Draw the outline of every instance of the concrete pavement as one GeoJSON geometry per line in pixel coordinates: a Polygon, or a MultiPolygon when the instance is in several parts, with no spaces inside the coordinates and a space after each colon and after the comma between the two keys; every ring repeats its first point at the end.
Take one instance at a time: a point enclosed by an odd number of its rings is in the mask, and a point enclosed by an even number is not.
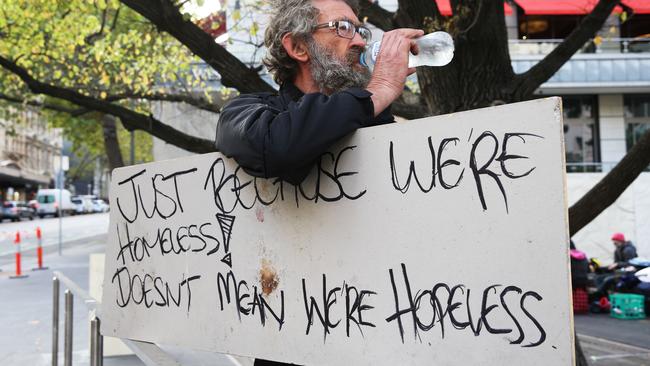
{"type": "MultiPolygon", "coordinates": [[[[52,286],[53,270],[60,271],[84,289],[88,289],[89,271],[89,255],[93,253],[103,253],[105,249],[106,234],[65,243],[63,255],[59,257],[55,249],[46,250],[45,261],[48,270],[38,271],[26,270],[27,278],[17,279],[8,279],[14,272],[13,255],[0,256],[0,325],[0,366],[42,366],[51,365],[52,329],[52,286]]],[[[79,298],[74,299],[73,366],[89,365],[89,317],[85,305],[79,298]]],[[[207,352],[193,351],[165,346],[165,350],[183,365],[237,366],[232,359],[224,355],[207,352]]],[[[65,286],[61,283],[59,326],[59,364],[63,365],[64,294],[65,286]]],[[[105,359],[104,365],[139,366],[144,365],[136,356],[121,356],[105,359]]],[[[32,268],[27,263],[36,261],[28,256],[23,267],[32,268]]],[[[244,366],[253,363],[241,359],[240,365],[244,366]]]]}
{"type": "Polygon", "coordinates": [[[610,317],[608,314],[590,314],[588,315],[578,315],[574,317],[575,325],[578,333],[598,338],[606,339],[615,342],[645,349],[650,349],[650,318],[639,320],[623,320],[610,317]]]}
{"type": "Polygon", "coordinates": [[[574,320],[576,329],[582,346],[590,365],[625,366],[631,365],[644,366],[650,366],[650,319],[636,320],[622,320],[613,318],[606,314],[590,314],[586,315],[575,315],[574,320]]]}
{"type": "Polygon", "coordinates": [[[590,365],[595,366],[650,366],[650,349],[642,348],[611,341],[605,339],[579,334],[579,338],[586,357],[590,365]]]}

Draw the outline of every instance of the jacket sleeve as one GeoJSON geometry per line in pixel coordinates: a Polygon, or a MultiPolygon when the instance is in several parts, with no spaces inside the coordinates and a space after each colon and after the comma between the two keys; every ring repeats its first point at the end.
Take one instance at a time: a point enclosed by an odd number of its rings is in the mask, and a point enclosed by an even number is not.
{"type": "MultiPolygon", "coordinates": [[[[265,178],[278,177],[292,184],[299,184],[308,174],[316,160],[339,139],[361,127],[377,124],[377,120],[373,117],[374,108],[369,91],[353,88],[327,96],[321,93],[306,94],[298,102],[290,102],[284,111],[264,100],[270,95],[243,95],[233,100],[224,107],[220,115],[215,142],[216,149],[229,157],[233,158],[251,175],[265,178]]],[[[384,115],[383,119],[389,118],[384,115]]]]}
{"type": "Polygon", "coordinates": [[[628,245],[623,249],[622,254],[622,261],[626,263],[626,265],[629,260],[637,257],[636,249],[632,245],[628,245]]]}

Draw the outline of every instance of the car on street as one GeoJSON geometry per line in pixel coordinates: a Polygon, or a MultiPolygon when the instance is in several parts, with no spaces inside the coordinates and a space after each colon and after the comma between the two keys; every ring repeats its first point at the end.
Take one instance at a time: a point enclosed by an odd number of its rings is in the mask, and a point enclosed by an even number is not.
{"type": "Polygon", "coordinates": [[[34,211],[35,214],[36,212],[37,214],[39,205],[37,200],[36,199],[32,199],[34,200],[31,200],[27,203],[28,207],[32,208],[34,211]]]}
{"type": "Polygon", "coordinates": [[[10,219],[12,221],[19,221],[23,218],[27,218],[32,221],[35,215],[35,211],[31,208],[24,202],[20,201],[5,201],[2,206],[2,220],[6,219],[10,219]]]}
{"type": "Polygon", "coordinates": [[[75,214],[85,214],[94,212],[94,204],[92,200],[86,196],[72,196],[71,201],[75,206],[75,214]]]}
{"type": "Polygon", "coordinates": [[[102,199],[97,199],[93,200],[93,212],[98,213],[108,212],[109,210],[109,205],[102,199]]]}
{"type": "Polygon", "coordinates": [[[63,215],[70,214],[74,214],[76,211],[76,206],[71,201],[71,194],[69,190],[63,189],[39,189],[37,195],[37,200],[39,205],[37,213],[40,218],[42,218],[47,215],[59,216],[59,208],[63,213],[63,215]]]}
{"type": "Polygon", "coordinates": [[[71,201],[75,206],[75,215],[79,215],[84,213],[83,201],[79,198],[77,197],[73,197],[72,196],[71,201]]]}

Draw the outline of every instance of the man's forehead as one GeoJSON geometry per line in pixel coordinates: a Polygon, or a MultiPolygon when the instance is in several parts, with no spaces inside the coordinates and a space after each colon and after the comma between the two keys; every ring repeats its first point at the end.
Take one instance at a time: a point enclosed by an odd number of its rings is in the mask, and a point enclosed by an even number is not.
{"type": "Polygon", "coordinates": [[[312,0],[312,4],[319,10],[319,15],[318,22],[325,22],[344,19],[352,21],[354,23],[360,23],[355,13],[345,1],[341,0],[312,0]]]}

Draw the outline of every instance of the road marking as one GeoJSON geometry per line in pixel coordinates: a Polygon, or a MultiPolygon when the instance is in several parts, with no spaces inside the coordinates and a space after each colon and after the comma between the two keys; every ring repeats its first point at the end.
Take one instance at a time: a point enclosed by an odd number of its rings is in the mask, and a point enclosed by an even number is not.
{"type": "Polygon", "coordinates": [[[578,333],[578,337],[581,341],[583,340],[587,342],[598,342],[621,348],[625,348],[630,351],[637,351],[637,353],[647,354],[650,353],[650,349],[631,345],[618,342],[609,340],[602,338],[591,336],[586,335],[578,333]]]}
{"type": "Polygon", "coordinates": [[[637,353],[615,354],[611,355],[595,356],[590,356],[590,360],[594,361],[609,359],[615,359],[631,357],[636,357],[647,356],[649,360],[650,358],[650,352],[648,353],[637,353]]]}

